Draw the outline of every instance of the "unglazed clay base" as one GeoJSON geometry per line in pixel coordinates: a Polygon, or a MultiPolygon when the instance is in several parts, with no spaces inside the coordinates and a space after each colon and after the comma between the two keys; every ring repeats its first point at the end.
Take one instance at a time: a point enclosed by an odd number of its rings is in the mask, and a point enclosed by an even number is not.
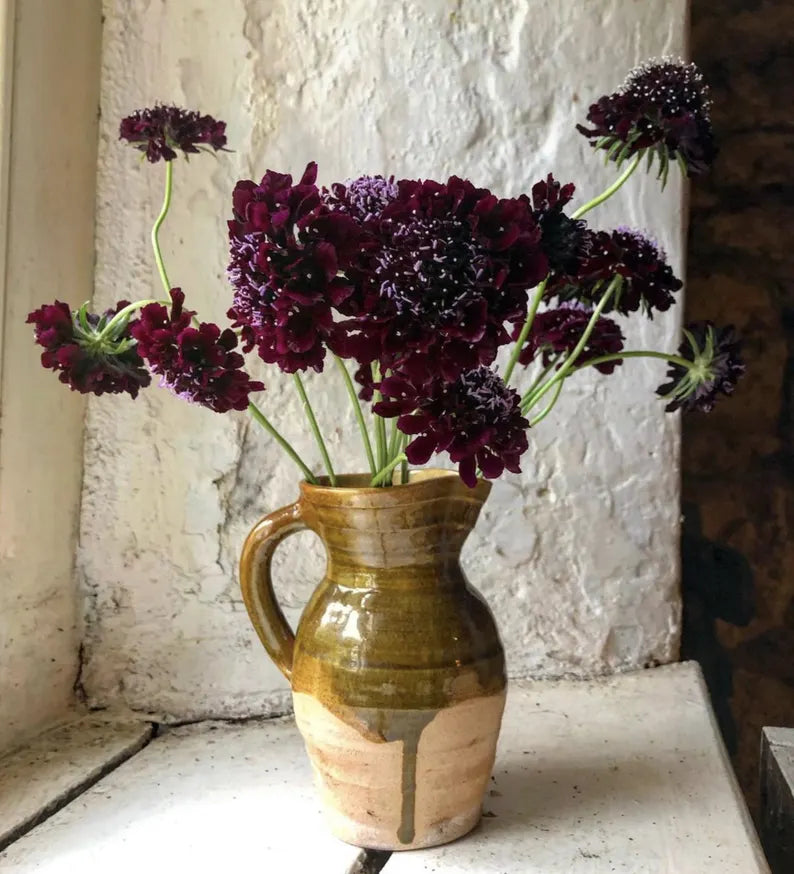
{"type": "Polygon", "coordinates": [[[469,832],[480,820],[482,799],[491,774],[506,693],[471,699],[437,711],[359,709],[346,714],[344,720],[324,707],[316,698],[304,693],[294,693],[295,717],[304,739],[331,827],[337,837],[354,845],[376,849],[400,850],[421,848],[449,842],[469,832]]]}

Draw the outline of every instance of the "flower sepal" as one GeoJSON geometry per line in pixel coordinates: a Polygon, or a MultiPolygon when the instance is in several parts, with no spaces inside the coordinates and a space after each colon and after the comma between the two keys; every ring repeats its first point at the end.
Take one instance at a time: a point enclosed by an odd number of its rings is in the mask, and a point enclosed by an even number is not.
{"type": "MultiPolygon", "coordinates": [[[[127,312],[119,319],[117,311],[109,310],[100,314],[92,314],[88,312],[89,301],[71,313],[74,336],[79,344],[97,352],[111,356],[125,352],[135,346],[135,341],[130,338],[128,331],[131,313],[127,312]]],[[[118,311],[123,311],[129,303],[121,300],[117,306],[118,311]]]]}
{"type": "Polygon", "coordinates": [[[100,395],[107,393],[127,393],[135,399],[140,388],[147,386],[151,380],[129,331],[129,302],[120,300],[116,306],[102,313],[88,312],[88,303],[73,311],[66,303],[57,300],[52,304],[46,304],[28,315],[27,322],[33,324],[36,342],[44,348],[41,357],[42,366],[58,373],[60,381],[70,386],[75,391],[100,395]]]}
{"type": "Polygon", "coordinates": [[[670,413],[676,410],[711,412],[719,394],[731,395],[740,377],[745,373],[746,367],[739,355],[740,345],[732,325],[717,330],[711,321],[694,322],[683,329],[684,341],[679,348],[679,361],[672,360],[667,375],[670,381],[657,389],[658,395],[668,400],[665,410],[670,413]]]}

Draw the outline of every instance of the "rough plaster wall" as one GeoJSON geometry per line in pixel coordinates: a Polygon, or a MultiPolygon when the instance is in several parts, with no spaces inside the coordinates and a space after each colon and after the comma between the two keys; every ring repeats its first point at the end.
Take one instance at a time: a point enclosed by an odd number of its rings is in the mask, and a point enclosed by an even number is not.
{"type": "MultiPolygon", "coordinates": [[[[227,0],[222,5],[205,0],[118,0],[106,3],[99,193],[97,296],[100,302],[158,293],[145,240],[160,191],[162,172],[142,165],[115,142],[117,119],[126,112],[159,97],[224,116],[234,153],[177,165],[175,206],[164,235],[171,276],[205,316],[220,317],[228,306],[224,230],[233,184],[240,177],[259,178],[267,167],[299,173],[307,161],[317,157],[324,183],[368,172],[441,177],[454,171],[506,194],[518,194],[551,169],[593,194],[612,178],[573,129],[590,99],[616,86],[627,68],[647,56],[683,50],[685,0],[567,0],[475,2],[340,0],[227,0]]],[[[119,703],[178,716],[274,712],[284,707],[286,685],[256,642],[238,594],[235,565],[241,540],[259,516],[296,498],[296,473],[267,439],[243,417],[223,417],[184,405],[164,392],[151,391],[136,403],[103,398],[90,404],[79,568],[88,600],[84,687],[92,704],[119,703]]],[[[680,607],[677,590],[678,423],[664,416],[652,393],[664,368],[639,363],[612,378],[610,387],[589,375],[577,379],[556,414],[534,433],[523,475],[501,480],[465,553],[468,575],[489,598],[501,624],[512,674],[592,674],[675,658],[680,607]]],[[[652,182],[637,178],[619,205],[603,209],[596,220],[651,228],[680,267],[681,190],[677,181],[651,206],[652,182]]],[[[364,469],[362,452],[338,382],[331,370],[322,380],[309,378],[309,388],[340,469],[364,469]]],[[[297,536],[276,557],[276,571],[286,612],[294,621],[322,572],[322,559],[311,534],[297,536]]],[[[317,457],[288,380],[271,372],[263,404],[304,455],[317,457]]],[[[674,336],[677,316],[642,325],[631,342],[665,342],[674,336]]]]}

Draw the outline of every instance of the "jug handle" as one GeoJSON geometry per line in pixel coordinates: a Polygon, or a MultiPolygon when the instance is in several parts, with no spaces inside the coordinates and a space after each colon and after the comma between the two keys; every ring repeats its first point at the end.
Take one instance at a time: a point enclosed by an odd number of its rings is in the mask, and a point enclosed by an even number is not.
{"type": "Polygon", "coordinates": [[[252,529],[245,541],[240,559],[240,584],[245,605],[255,630],[271,659],[289,681],[291,677],[295,637],[275,597],[271,575],[272,556],[280,542],[290,535],[308,527],[302,516],[300,501],[264,516],[252,529]]]}

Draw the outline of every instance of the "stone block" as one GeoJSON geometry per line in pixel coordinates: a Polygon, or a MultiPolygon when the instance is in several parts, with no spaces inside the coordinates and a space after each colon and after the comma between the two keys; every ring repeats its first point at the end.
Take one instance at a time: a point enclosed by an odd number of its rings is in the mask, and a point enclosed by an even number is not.
{"type": "Polygon", "coordinates": [[[767,728],[763,730],[761,742],[761,837],[773,874],[790,874],[794,869],[794,728],[767,728]]]}
{"type": "Polygon", "coordinates": [[[22,746],[0,758],[0,850],[4,847],[75,798],[121,762],[133,755],[147,743],[154,731],[151,724],[138,720],[108,718],[102,715],[88,715],[44,731],[22,746]]]}

